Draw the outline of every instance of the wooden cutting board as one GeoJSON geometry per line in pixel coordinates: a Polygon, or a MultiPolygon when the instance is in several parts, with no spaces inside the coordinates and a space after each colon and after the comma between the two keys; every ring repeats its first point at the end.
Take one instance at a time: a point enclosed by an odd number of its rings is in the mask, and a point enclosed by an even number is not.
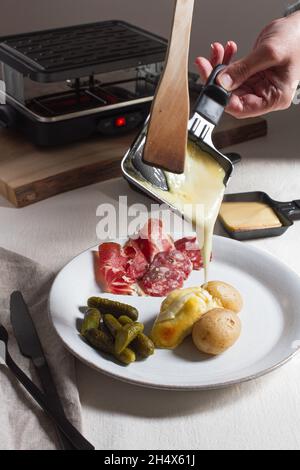
{"type": "MultiPolygon", "coordinates": [[[[114,138],[105,138],[98,136],[87,141],[78,143],[65,147],[50,149],[41,149],[34,146],[17,133],[5,130],[0,130],[0,193],[17,207],[21,208],[63,192],[121,176],[120,161],[134,140],[136,133],[114,138]]],[[[263,136],[267,134],[267,123],[263,118],[240,121],[234,119],[226,115],[214,136],[214,140],[217,148],[221,148],[263,136]]]]}

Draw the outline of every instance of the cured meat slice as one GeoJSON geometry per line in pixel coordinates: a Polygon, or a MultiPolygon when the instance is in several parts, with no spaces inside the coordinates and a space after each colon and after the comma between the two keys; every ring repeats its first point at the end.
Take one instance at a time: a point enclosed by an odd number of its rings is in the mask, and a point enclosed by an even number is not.
{"type": "Polygon", "coordinates": [[[184,278],[183,274],[176,270],[161,266],[159,267],[151,266],[143,278],[140,282],[140,286],[144,293],[147,295],[155,297],[164,297],[168,295],[171,291],[178,289],[182,287],[184,282],[184,278]]]}
{"type": "Polygon", "coordinates": [[[167,253],[161,253],[157,254],[152,263],[152,266],[158,267],[163,266],[161,267],[166,267],[173,271],[176,270],[183,274],[184,281],[188,278],[192,271],[193,267],[192,263],[186,254],[181,252],[178,250],[173,250],[167,253]]]}
{"type": "Polygon", "coordinates": [[[133,240],[129,240],[126,244],[124,248],[124,253],[127,257],[126,270],[128,276],[134,280],[138,280],[143,277],[149,266],[149,264],[146,259],[144,255],[140,249],[137,243],[133,240]]]}
{"type": "Polygon", "coordinates": [[[189,258],[193,265],[193,269],[196,270],[201,270],[203,267],[203,261],[201,251],[198,243],[196,237],[187,237],[182,239],[175,242],[175,246],[177,250],[181,251],[183,253],[189,258]]]}
{"type": "Polygon", "coordinates": [[[135,280],[129,276],[126,269],[128,260],[121,246],[116,243],[104,243],[99,248],[99,265],[98,278],[104,291],[110,293],[118,295],[132,295],[134,292],[134,284],[135,280]]]}
{"type": "Polygon", "coordinates": [[[192,271],[193,267],[191,261],[182,253],[176,250],[174,250],[168,253],[159,253],[154,259],[148,270],[140,282],[140,287],[146,295],[157,297],[163,297],[168,295],[172,291],[183,287],[184,282],[192,271]]]}
{"type": "Polygon", "coordinates": [[[174,243],[171,237],[164,232],[163,227],[163,222],[158,219],[149,219],[149,220],[139,233],[137,238],[134,240],[137,244],[148,262],[151,263],[156,255],[161,252],[167,252],[174,249],[174,243]]]}
{"type": "Polygon", "coordinates": [[[117,243],[110,242],[108,243],[104,243],[99,246],[99,262],[101,267],[108,265],[112,265],[116,268],[121,268],[119,269],[125,268],[126,263],[128,258],[124,255],[121,245],[117,243]]]}

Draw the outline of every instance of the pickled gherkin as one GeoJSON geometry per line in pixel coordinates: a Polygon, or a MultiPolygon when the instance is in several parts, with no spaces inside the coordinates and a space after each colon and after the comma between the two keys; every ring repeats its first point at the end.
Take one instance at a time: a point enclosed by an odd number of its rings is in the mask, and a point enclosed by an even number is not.
{"type": "MultiPolygon", "coordinates": [[[[132,348],[140,357],[145,359],[154,354],[155,350],[155,348],[154,344],[151,339],[141,332],[132,342],[130,345],[132,348]]],[[[133,323],[131,319],[130,318],[125,316],[121,316],[119,319],[119,323],[124,326],[124,325],[133,323]]]]}
{"type": "Polygon", "coordinates": [[[100,327],[99,325],[99,330],[101,331],[111,338],[112,338],[112,336],[109,329],[106,326],[104,322],[101,322],[100,327]]]}
{"type": "Polygon", "coordinates": [[[134,321],[138,320],[139,313],[137,309],[129,305],[103,298],[97,297],[93,297],[88,300],[88,306],[91,308],[96,308],[100,310],[102,314],[111,314],[117,318],[126,315],[134,321]]]}
{"type": "MultiPolygon", "coordinates": [[[[103,320],[104,318],[104,323],[107,328],[111,334],[114,338],[116,337],[117,333],[122,327],[121,323],[112,315],[108,314],[105,314],[103,320]]],[[[130,323],[132,323],[132,320],[128,319],[130,320],[130,323]]]]}
{"type": "Polygon", "coordinates": [[[136,360],[136,356],[133,350],[129,348],[127,348],[120,354],[119,355],[114,353],[114,355],[119,361],[125,365],[130,365],[130,364],[135,362],[136,360]]]}
{"type": "Polygon", "coordinates": [[[97,329],[99,328],[101,319],[101,314],[98,309],[93,308],[89,308],[86,313],[81,328],[81,335],[84,337],[88,330],[97,329]]]}
{"type": "Polygon", "coordinates": [[[140,323],[132,323],[124,326],[120,329],[118,331],[116,335],[115,346],[115,352],[118,354],[122,353],[127,347],[139,334],[143,332],[144,328],[144,325],[140,323]]]}
{"type": "Polygon", "coordinates": [[[133,323],[133,320],[127,316],[125,315],[121,315],[123,316],[120,316],[118,320],[122,326],[125,326],[127,324],[133,323]]]}
{"type": "Polygon", "coordinates": [[[155,346],[152,340],[148,337],[142,333],[141,332],[131,344],[130,346],[141,358],[145,359],[149,357],[155,353],[155,346]]]}
{"type": "Polygon", "coordinates": [[[111,354],[124,365],[128,365],[136,361],[136,356],[134,352],[130,349],[126,348],[119,354],[115,353],[114,343],[113,339],[109,336],[104,333],[104,332],[97,329],[87,330],[86,337],[87,341],[96,349],[102,352],[111,354]]]}
{"type": "Polygon", "coordinates": [[[90,344],[97,349],[105,353],[112,353],[114,347],[114,343],[111,337],[107,335],[102,331],[97,329],[91,329],[93,330],[88,330],[85,335],[85,337],[90,344]]]}
{"type": "Polygon", "coordinates": [[[141,358],[146,359],[154,353],[155,349],[153,342],[143,332],[145,326],[137,321],[139,314],[137,309],[129,305],[98,297],[93,297],[88,300],[88,309],[81,329],[81,333],[91,346],[100,351],[111,355],[124,365],[128,365],[136,361],[137,355],[141,358]]]}

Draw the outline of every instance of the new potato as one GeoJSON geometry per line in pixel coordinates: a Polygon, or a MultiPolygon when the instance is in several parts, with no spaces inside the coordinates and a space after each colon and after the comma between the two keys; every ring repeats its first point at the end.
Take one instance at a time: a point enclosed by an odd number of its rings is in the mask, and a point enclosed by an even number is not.
{"type": "Polygon", "coordinates": [[[203,316],[194,326],[192,334],[195,346],[202,352],[211,355],[220,355],[233,346],[239,338],[241,333],[241,321],[235,312],[225,309],[220,308],[212,310],[203,316]]]}
{"type": "Polygon", "coordinates": [[[202,286],[202,287],[209,292],[212,296],[219,301],[221,307],[232,311],[236,313],[240,313],[243,307],[243,300],[241,294],[232,286],[224,282],[218,281],[212,281],[202,286]]]}

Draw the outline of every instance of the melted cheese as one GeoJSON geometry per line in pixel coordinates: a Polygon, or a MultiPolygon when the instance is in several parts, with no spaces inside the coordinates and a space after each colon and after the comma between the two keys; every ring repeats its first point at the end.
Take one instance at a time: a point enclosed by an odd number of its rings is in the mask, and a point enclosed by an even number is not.
{"type": "Polygon", "coordinates": [[[273,209],[264,203],[256,202],[235,202],[229,203],[223,203],[220,212],[220,217],[225,226],[232,231],[240,231],[257,230],[267,228],[281,227],[282,224],[273,209]]]}
{"type": "Polygon", "coordinates": [[[204,314],[211,309],[220,307],[218,301],[211,296],[208,291],[200,287],[194,287],[196,288],[191,288],[180,290],[175,291],[170,294],[162,305],[161,310],[156,322],[159,323],[175,319],[179,314],[184,312],[185,306],[189,300],[194,299],[196,305],[198,310],[202,314],[204,314]]]}

